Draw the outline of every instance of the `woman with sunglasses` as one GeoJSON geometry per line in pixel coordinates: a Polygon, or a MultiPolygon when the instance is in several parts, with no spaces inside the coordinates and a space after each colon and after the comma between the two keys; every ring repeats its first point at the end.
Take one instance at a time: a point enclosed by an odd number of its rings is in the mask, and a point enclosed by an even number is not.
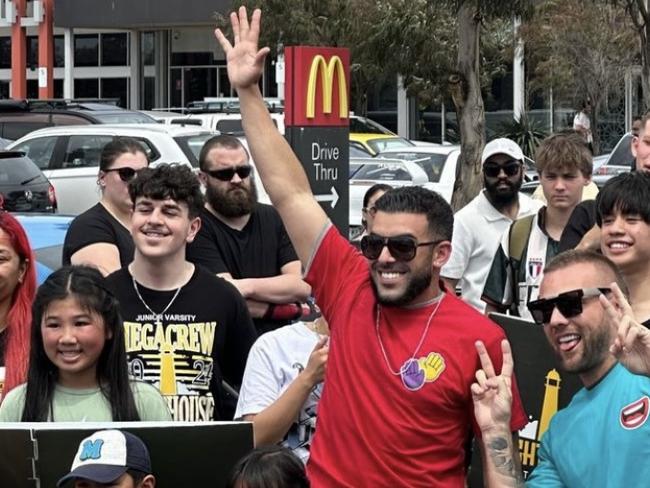
{"type": "Polygon", "coordinates": [[[65,238],[63,252],[63,265],[80,264],[95,266],[105,276],[129,264],[133,260],[134,246],[129,229],[131,215],[133,207],[128,191],[128,183],[136,176],[138,171],[148,166],[148,159],[141,144],[134,139],[127,137],[117,137],[105,146],[101,156],[97,183],[102,194],[100,202],[75,218],[72,222],[65,238]]]}

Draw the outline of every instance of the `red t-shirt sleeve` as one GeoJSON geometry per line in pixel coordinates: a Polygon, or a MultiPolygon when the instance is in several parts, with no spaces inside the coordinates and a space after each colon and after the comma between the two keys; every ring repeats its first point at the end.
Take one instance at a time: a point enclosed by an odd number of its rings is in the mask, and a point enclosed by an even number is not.
{"type": "Polygon", "coordinates": [[[343,238],[334,226],[328,223],[321,238],[317,243],[305,274],[305,281],[310,284],[317,304],[328,319],[331,328],[337,311],[336,305],[341,296],[352,297],[359,289],[361,283],[369,279],[368,263],[356,248],[343,238]]]}

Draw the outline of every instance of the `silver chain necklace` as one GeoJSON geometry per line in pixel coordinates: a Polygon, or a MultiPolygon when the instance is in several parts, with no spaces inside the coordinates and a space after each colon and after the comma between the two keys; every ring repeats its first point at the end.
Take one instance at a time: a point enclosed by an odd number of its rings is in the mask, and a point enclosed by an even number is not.
{"type": "Polygon", "coordinates": [[[183,287],[183,285],[179,286],[176,290],[173,296],[164,309],[159,313],[154,312],[145,301],[141,295],[136,281],[133,275],[132,280],[133,286],[137,296],[146,309],[154,316],[156,317],[155,324],[158,326],[162,326],[162,318],[163,316],[175,301],[183,287]]]}
{"type": "Polygon", "coordinates": [[[381,308],[380,304],[377,304],[377,314],[375,328],[376,334],[385,363],[390,373],[395,376],[403,376],[405,368],[410,362],[414,360],[420,349],[428,333],[429,328],[433,318],[437,311],[444,297],[443,293],[439,298],[435,307],[428,320],[422,335],[411,357],[404,362],[402,366],[398,371],[394,371],[391,366],[379,332],[379,325],[381,312],[381,308]]]}

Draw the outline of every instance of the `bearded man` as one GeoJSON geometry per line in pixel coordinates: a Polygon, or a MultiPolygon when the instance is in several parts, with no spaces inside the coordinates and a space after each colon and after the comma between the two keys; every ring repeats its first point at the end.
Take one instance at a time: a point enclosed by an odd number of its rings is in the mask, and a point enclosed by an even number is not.
{"type": "Polygon", "coordinates": [[[453,289],[458,285],[463,299],[482,313],[486,305],[481,298],[487,276],[502,235],[516,219],[535,214],[543,204],[519,192],[523,180],[524,170],[522,149],[513,141],[506,138],[499,138],[490,142],[485,146],[482,156],[484,190],[454,216],[454,224],[451,256],[441,272],[446,283],[453,289]]]}
{"type": "Polygon", "coordinates": [[[203,266],[233,284],[245,299],[259,334],[287,324],[289,319],[301,317],[302,309],[298,302],[304,302],[312,289],[302,280],[300,263],[277,211],[271,206],[259,203],[248,152],[238,138],[228,135],[219,135],[210,139],[204,144],[199,157],[200,172],[199,177],[206,189],[206,203],[201,216],[202,226],[195,240],[187,248],[188,260],[203,266]]]}

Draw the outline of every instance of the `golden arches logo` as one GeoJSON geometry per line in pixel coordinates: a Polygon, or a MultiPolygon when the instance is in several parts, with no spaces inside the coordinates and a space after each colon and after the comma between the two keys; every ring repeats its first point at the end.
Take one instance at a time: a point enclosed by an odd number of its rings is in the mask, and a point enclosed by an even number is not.
{"type": "Polygon", "coordinates": [[[339,118],[348,118],[348,107],[347,88],[344,68],[341,60],[339,56],[332,56],[327,63],[322,55],[318,55],[312,60],[308,82],[307,91],[307,99],[306,114],[307,118],[315,118],[316,90],[317,80],[319,76],[322,82],[322,97],[323,113],[330,114],[332,111],[333,86],[335,74],[338,79],[339,105],[339,118]]]}

